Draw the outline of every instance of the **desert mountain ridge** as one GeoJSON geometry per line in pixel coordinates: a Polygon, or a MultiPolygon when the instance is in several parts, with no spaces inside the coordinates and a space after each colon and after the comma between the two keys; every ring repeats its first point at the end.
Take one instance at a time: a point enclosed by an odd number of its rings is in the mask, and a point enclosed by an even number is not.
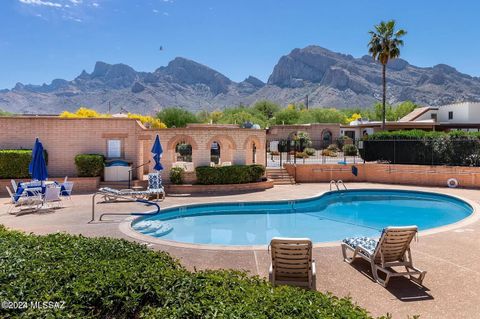
{"type": "MultiPolygon", "coordinates": [[[[212,68],[182,57],[178,57],[152,72],[138,72],[128,65],[97,62],[92,72],[82,71],[74,80],[54,79],[50,84],[36,85],[18,83],[11,89],[0,90],[0,109],[16,113],[55,114],[65,110],[73,111],[80,106],[86,106],[104,112],[108,110],[117,111],[121,108],[130,112],[151,113],[165,107],[178,106],[194,111],[221,109],[228,106],[243,104],[248,105],[264,98],[282,104],[303,102],[308,94],[310,106],[333,107],[367,107],[380,100],[382,89],[381,66],[368,55],[356,59],[350,55],[334,52],[318,46],[309,46],[301,49],[295,49],[279,59],[266,83],[251,75],[242,82],[236,82],[212,68]]],[[[422,105],[438,105],[466,101],[480,101],[480,78],[461,73],[451,66],[441,64],[430,67],[417,67],[402,59],[397,59],[389,63],[387,71],[388,103],[394,103],[409,100],[422,105]]]]}

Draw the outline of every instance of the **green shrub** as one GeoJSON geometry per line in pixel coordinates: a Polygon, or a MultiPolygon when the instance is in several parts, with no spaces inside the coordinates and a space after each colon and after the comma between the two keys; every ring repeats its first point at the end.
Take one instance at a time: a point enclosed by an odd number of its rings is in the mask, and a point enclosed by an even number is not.
{"type": "Polygon", "coordinates": [[[205,185],[216,184],[237,184],[255,182],[259,180],[265,173],[265,168],[261,165],[235,165],[231,166],[214,167],[206,166],[201,166],[196,168],[197,183],[205,185]]]}
{"type": "Polygon", "coordinates": [[[296,154],[295,152],[295,157],[298,158],[307,158],[310,156],[305,152],[297,152],[296,154]]]}
{"type": "Polygon", "coordinates": [[[183,184],[183,175],[185,170],[183,168],[179,167],[172,167],[170,171],[170,183],[178,185],[183,184]]]}
{"type": "MultiPolygon", "coordinates": [[[[6,179],[9,178],[30,178],[28,167],[32,159],[32,150],[0,150],[0,178],[6,179]]],[[[44,158],[48,166],[48,153],[44,149],[44,158]]]]}
{"type": "Polygon", "coordinates": [[[58,233],[45,236],[28,235],[14,231],[8,231],[0,224],[0,297],[2,301],[37,301],[66,302],[61,309],[48,308],[38,309],[31,307],[23,309],[8,309],[0,306],[0,317],[5,318],[160,318],[355,318],[371,318],[365,310],[355,305],[347,298],[339,298],[332,295],[285,286],[275,287],[257,276],[251,277],[242,272],[227,270],[189,272],[165,252],[151,250],[144,245],[117,239],[99,238],[89,238],[58,233]]]}
{"type": "Polygon", "coordinates": [[[327,150],[334,152],[339,152],[340,150],[338,146],[336,145],[338,144],[330,144],[327,148],[327,150]]]}
{"type": "Polygon", "coordinates": [[[326,149],[325,149],[321,151],[321,154],[322,156],[337,157],[337,152],[332,150],[326,149]]]}
{"type": "Polygon", "coordinates": [[[343,149],[343,147],[348,140],[352,140],[350,138],[344,135],[340,136],[339,136],[336,141],[336,145],[338,146],[338,149],[343,149]]]}
{"type": "Polygon", "coordinates": [[[351,144],[347,144],[343,146],[343,151],[345,156],[356,156],[358,152],[358,151],[355,145],[351,144]]]}
{"type": "Polygon", "coordinates": [[[83,177],[95,177],[100,176],[103,170],[104,166],[104,156],[100,154],[80,154],[75,157],[75,164],[77,168],[77,172],[78,176],[83,177]]]}
{"type": "Polygon", "coordinates": [[[305,148],[304,151],[307,155],[312,156],[314,156],[316,152],[317,151],[313,148],[305,148]]]}

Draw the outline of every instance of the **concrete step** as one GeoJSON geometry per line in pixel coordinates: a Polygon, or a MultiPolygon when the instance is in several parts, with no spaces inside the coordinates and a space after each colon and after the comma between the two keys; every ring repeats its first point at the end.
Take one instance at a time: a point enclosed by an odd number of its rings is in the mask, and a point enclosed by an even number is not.
{"type": "Polygon", "coordinates": [[[292,176],[290,176],[290,175],[286,169],[280,168],[276,168],[274,169],[268,169],[266,170],[266,174],[267,178],[273,180],[274,185],[288,185],[295,184],[295,182],[292,176]]]}
{"type": "Polygon", "coordinates": [[[290,175],[288,173],[274,174],[267,173],[266,175],[268,176],[277,177],[289,177],[290,175]]]}

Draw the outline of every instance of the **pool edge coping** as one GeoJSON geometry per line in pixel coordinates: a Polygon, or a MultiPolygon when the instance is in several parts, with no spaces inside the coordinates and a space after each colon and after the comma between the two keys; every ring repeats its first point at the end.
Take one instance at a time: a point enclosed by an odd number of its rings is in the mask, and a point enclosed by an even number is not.
{"type": "MultiPolygon", "coordinates": [[[[267,250],[270,245],[237,245],[198,244],[184,243],[176,241],[157,238],[140,233],[132,228],[132,222],[137,219],[143,216],[129,216],[120,223],[118,228],[123,233],[129,237],[143,242],[149,244],[153,244],[178,248],[189,249],[228,251],[246,251],[267,250]]],[[[473,211],[470,215],[456,222],[446,225],[433,228],[419,232],[417,236],[422,237],[450,231],[464,227],[473,223],[480,219],[480,204],[472,200],[456,195],[420,190],[412,190],[416,192],[427,193],[452,197],[465,202],[472,207],[473,211]]],[[[337,247],[342,241],[328,241],[330,242],[313,243],[313,248],[337,247]]],[[[312,196],[295,199],[291,201],[313,199],[333,191],[324,191],[312,196]]],[[[183,205],[179,204],[167,207],[167,209],[186,206],[199,205],[197,204],[183,205]]],[[[364,190],[383,190],[376,188],[367,188],[364,190]]],[[[405,191],[405,189],[390,189],[395,190],[405,191]]],[[[252,201],[255,202],[272,202],[270,201],[252,201]]],[[[236,203],[234,202],[224,202],[227,203],[236,203]]],[[[200,203],[203,204],[212,204],[210,203],[200,203]]],[[[218,204],[223,202],[214,202],[218,204]]],[[[236,201],[239,202],[246,202],[244,201],[236,201]]]]}

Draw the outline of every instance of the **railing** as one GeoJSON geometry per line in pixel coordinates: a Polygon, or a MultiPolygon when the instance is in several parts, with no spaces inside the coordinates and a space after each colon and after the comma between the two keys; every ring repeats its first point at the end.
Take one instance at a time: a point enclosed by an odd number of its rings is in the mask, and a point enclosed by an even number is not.
{"type": "Polygon", "coordinates": [[[129,176],[128,179],[128,187],[130,190],[131,186],[131,181],[132,171],[144,166],[150,163],[151,163],[150,159],[149,161],[142,164],[133,168],[128,171],[129,176]]]}
{"type": "Polygon", "coordinates": [[[267,162],[267,167],[283,167],[283,164],[353,164],[371,162],[394,164],[424,165],[471,166],[480,167],[480,133],[478,138],[474,137],[456,138],[441,138],[381,139],[365,139],[330,141],[311,140],[302,142],[298,140],[281,140],[275,150],[270,149],[271,144],[268,145],[267,162]]]}

